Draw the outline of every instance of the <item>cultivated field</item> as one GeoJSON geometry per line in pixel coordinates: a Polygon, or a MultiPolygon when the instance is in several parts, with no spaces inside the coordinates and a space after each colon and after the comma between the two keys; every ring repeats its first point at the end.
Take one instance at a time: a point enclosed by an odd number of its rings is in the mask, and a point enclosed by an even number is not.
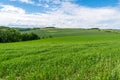
{"type": "Polygon", "coordinates": [[[49,38],[31,41],[22,42],[10,43],[0,43],[0,79],[3,80],[119,80],[120,78],[120,34],[118,33],[111,33],[102,31],[94,30],[81,30],[77,31],[73,30],[73,31],[70,30],[66,31],[62,30],[58,30],[54,29],[56,30],[50,31],[45,34],[51,33],[50,35],[54,36],[52,37],[54,38],[49,38]],[[62,36],[64,37],[59,37],[62,36]]]}
{"type": "MultiPolygon", "coordinates": [[[[72,29],[66,28],[66,29],[52,28],[42,28],[40,29],[33,30],[23,31],[24,32],[33,32],[40,36],[41,37],[45,37],[46,38],[50,36],[54,37],[58,37],[69,36],[76,36],[87,35],[91,34],[89,35],[102,34],[106,34],[111,32],[107,32],[104,30],[99,30],[85,29],[72,29]]],[[[113,30],[112,29],[112,31],[113,31],[113,30]]]]}

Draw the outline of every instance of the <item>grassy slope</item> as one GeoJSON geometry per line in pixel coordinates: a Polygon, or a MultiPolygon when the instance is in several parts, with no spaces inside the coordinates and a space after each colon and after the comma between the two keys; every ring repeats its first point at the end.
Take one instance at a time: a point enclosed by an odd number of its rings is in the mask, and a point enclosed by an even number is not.
{"type": "Polygon", "coordinates": [[[100,34],[96,32],[96,34],[89,35],[91,34],[86,35],[86,33],[79,36],[72,36],[66,37],[52,38],[33,41],[22,42],[16,43],[12,43],[0,44],[0,77],[1,79],[10,80],[116,80],[120,79],[120,71],[119,67],[120,56],[119,51],[120,53],[120,46],[119,48],[120,42],[119,43],[120,38],[120,34],[109,34],[103,33],[105,34],[100,34]]]}
{"type": "Polygon", "coordinates": [[[101,30],[102,31],[96,30],[90,30],[76,29],[65,29],[51,28],[42,28],[44,29],[30,30],[26,32],[33,32],[37,34],[41,37],[47,36],[46,37],[50,36],[55,37],[69,36],[75,36],[86,35],[91,34],[89,35],[102,34],[106,34],[106,32],[101,30]]]}

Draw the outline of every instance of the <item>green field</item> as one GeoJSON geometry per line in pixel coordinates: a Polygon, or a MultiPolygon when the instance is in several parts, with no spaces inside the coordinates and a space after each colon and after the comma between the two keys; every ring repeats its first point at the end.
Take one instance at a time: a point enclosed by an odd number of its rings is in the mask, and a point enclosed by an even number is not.
{"type": "MultiPolygon", "coordinates": [[[[60,29],[56,29],[50,30],[52,29],[48,30],[42,30],[44,34],[48,35],[48,34],[53,36],[53,38],[49,38],[31,41],[22,42],[10,43],[1,43],[0,46],[0,80],[120,80],[120,34],[104,32],[105,31],[91,30],[86,30],[60,29]]],[[[40,34],[40,31],[32,30],[34,31],[38,34],[40,34]]]]}
{"type": "MultiPolygon", "coordinates": [[[[36,29],[36,30],[28,30],[28,31],[23,31],[23,32],[32,32],[35,33],[41,37],[49,37],[49,36],[52,36],[52,37],[63,37],[63,36],[80,36],[80,35],[88,35],[89,33],[90,35],[95,35],[95,34],[106,34],[106,32],[104,30],[92,30],[92,29],[69,29],[69,28],[66,28],[66,29],[59,29],[59,28],[41,28],[41,29],[36,29]]],[[[108,33],[108,32],[107,33],[108,33]]]]}

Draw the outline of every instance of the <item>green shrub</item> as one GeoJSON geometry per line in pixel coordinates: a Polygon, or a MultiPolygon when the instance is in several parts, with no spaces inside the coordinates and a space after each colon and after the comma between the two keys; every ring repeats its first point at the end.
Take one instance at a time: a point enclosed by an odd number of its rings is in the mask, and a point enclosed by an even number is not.
{"type": "Polygon", "coordinates": [[[33,33],[23,33],[23,34],[19,31],[15,29],[11,28],[6,28],[8,29],[0,29],[0,42],[4,43],[7,42],[14,42],[23,41],[32,40],[39,39],[38,35],[37,35],[33,33]]]}
{"type": "Polygon", "coordinates": [[[39,39],[41,38],[37,37],[39,36],[35,34],[31,32],[32,33],[23,33],[22,36],[22,41],[32,40],[39,39]]]}

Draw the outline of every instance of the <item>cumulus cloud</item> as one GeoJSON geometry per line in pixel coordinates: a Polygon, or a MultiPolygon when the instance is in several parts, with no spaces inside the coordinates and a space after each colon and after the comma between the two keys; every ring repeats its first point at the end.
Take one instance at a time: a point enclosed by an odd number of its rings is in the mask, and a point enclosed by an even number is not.
{"type": "Polygon", "coordinates": [[[1,5],[2,8],[0,10],[1,13],[11,13],[9,14],[13,13],[14,15],[14,13],[21,14],[25,14],[25,10],[18,7],[16,7],[9,5],[1,5]]]}
{"type": "Polygon", "coordinates": [[[82,6],[77,5],[69,2],[63,2],[61,5],[61,7],[54,9],[53,7],[53,11],[50,11],[46,13],[39,13],[27,14],[26,11],[20,8],[9,5],[2,5],[0,11],[0,24],[2,25],[6,25],[26,27],[29,26],[34,27],[38,27],[53,26],[61,28],[89,28],[93,27],[106,28],[119,28],[120,26],[120,12],[119,8],[115,7],[110,7],[94,8],[90,8],[82,6]]]}

